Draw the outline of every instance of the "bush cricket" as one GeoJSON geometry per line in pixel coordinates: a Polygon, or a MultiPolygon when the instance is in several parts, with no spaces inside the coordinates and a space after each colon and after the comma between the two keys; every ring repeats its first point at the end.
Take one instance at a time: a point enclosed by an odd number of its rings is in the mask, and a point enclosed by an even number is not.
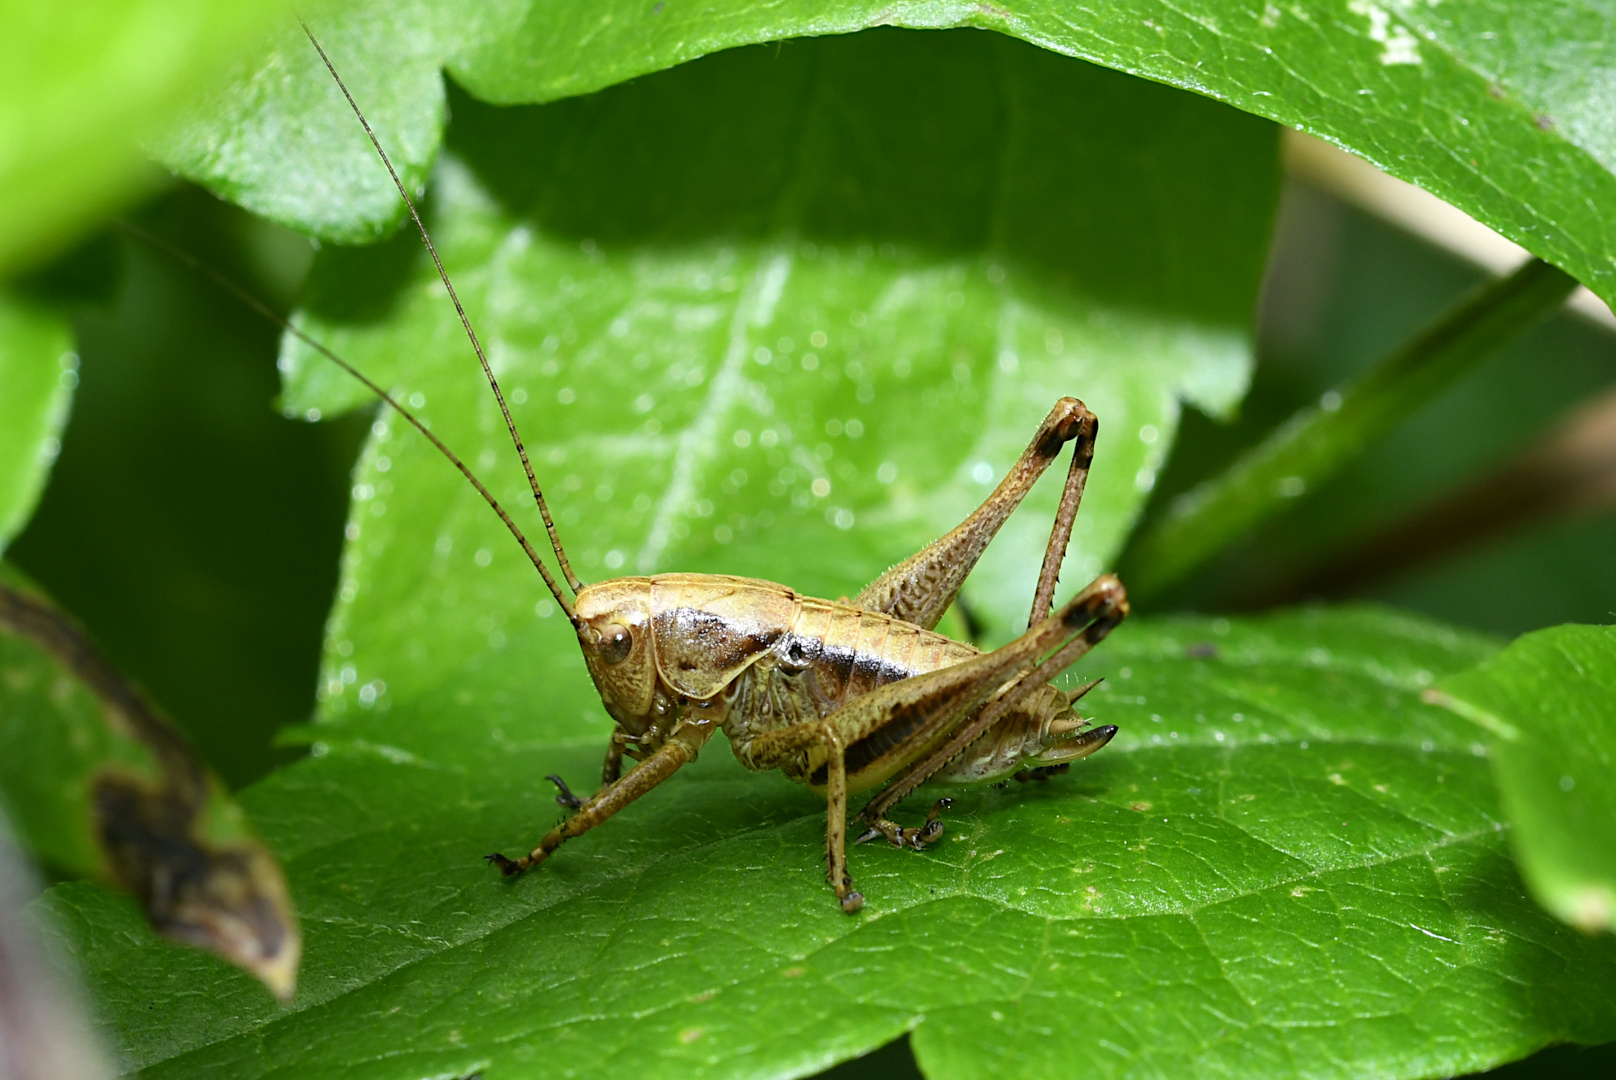
{"type": "Polygon", "coordinates": [[[387,168],[439,273],[495,397],[543,520],[565,589],[492,494],[449,449],[393,397],[298,329],[287,328],[355,376],[422,433],[465,475],[516,538],[575,631],[589,672],[615,728],[607,748],[600,789],[588,799],[575,798],[558,776],[559,802],[575,811],[521,857],[487,856],[507,877],[522,873],[668,779],[722,729],[742,765],[757,771],[775,770],[825,796],[827,807],[827,878],[844,912],[863,906],[846,866],[848,796],[879,789],[859,813],[858,843],[878,837],[917,851],[941,836],[942,798],[919,827],[903,827],[886,815],[921,783],[972,783],[1057,771],[1105,746],[1116,727],[1089,728],[1072,706],[1093,684],[1064,693],[1049,682],[1106,636],[1129,613],[1125,589],[1114,576],[1102,575],[1055,611],[1052,597],[1091,463],[1099,422],[1080,400],[1058,400],[1004,479],[977,510],[949,533],[880,576],[850,599],[820,601],[771,582],[725,575],[675,574],[618,578],[586,586],[574,575],[533,468],[489,362],[416,207],[379,140],[324,51],[304,28],[387,168]],[[933,631],[1001,525],[1069,442],[1073,455],[1023,635],[986,653],[933,631]],[[624,774],[625,756],[637,764],[624,774]]]}

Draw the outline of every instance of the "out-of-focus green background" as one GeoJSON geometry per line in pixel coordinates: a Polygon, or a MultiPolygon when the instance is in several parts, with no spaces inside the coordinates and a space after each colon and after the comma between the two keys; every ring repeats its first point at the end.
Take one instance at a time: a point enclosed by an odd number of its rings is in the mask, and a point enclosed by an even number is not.
{"type": "MultiPolygon", "coordinates": [[[[1616,333],[1567,309],[1496,353],[1380,445],[1177,590],[1173,603],[1202,610],[1246,609],[1279,599],[1306,599],[1307,591],[1277,598],[1274,588],[1317,567],[1327,570],[1338,547],[1395,523],[1541,440],[1569,410],[1616,387],[1616,333]]],[[[1146,513],[1158,512],[1173,496],[1216,473],[1293,411],[1360,372],[1490,275],[1485,272],[1299,181],[1287,185],[1259,319],[1259,368],[1238,422],[1224,427],[1191,412],[1146,513]]],[[[1610,623],[1616,616],[1616,512],[1531,520],[1496,537],[1464,541],[1435,561],[1415,566],[1388,564],[1383,575],[1329,599],[1364,599],[1388,603],[1507,637],[1562,622],[1610,623]]]]}
{"type": "MultiPolygon", "coordinates": [[[[70,305],[81,358],[80,380],[62,450],[34,517],[6,554],[87,626],[112,659],[159,700],[234,789],[268,772],[283,757],[270,746],[277,728],[309,718],[323,623],[335,587],[351,465],[368,420],[363,415],[320,425],[285,419],[275,410],[277,329],[170,257],[109,231],[29,276],[22,287],[70,305]]],[[[190,185],[176,185],[128,216],[218,269],[283,311],[289,307],[313,253],[305,239],[257,220],[190,185]]]]}

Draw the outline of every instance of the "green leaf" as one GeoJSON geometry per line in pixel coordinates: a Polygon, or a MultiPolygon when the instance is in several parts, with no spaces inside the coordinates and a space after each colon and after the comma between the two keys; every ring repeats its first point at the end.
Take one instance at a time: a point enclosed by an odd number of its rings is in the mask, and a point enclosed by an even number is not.
{"type": "MultiPolygon", "coordinates": [[[[718,750],[519,881],[499,881],[479,856],[529,844],[559,816],[545,773],[588,786],[610,730],[562,621],[489,511],[419,438],[384,414],[356,477],[349,546],[311,758],[248,790],[243,801],[286,866],[308,933],[300,999],[281,1012],[208,958],[150,947],[125,904],[87,884],[59,886],[40,904],[89,975],[114,1041],[147,1076],[687,1075],[801,1075],[913,1031],[918,1058],[932,1077],[1103,1072],[1428,1076],[1485,1067],[1554,1041],[1616,1039],[1616,945],[1563,928],[1528,899],[1515,873],[1484,750],[1468,724],[1418,700],[1433,681],[1481,660],[1492,643],[1380,612],[1303,613],[1250,622],[1190,620],[1126,625],[1071,677],[1109,677],[1087,705],[1124,733],[1065,779],[964,793],[931,853],[856,848],[851,868],[868,905],[844,917],[822,881],[823,803],[778,777],[748,774],[718,750]]],[[[1273,194],[1272,131],[1211,104],[984,36],[884,33],[726,55],[584,99],[504,113],[459,96],[428,217],[523,426],[585,578],[660,566],[753,573],[836,597],[970,510],[1059,393],[1078,391],[1103,418],[1102,439],[1067,580],[1074,585],[1113,554],[1174,426],[1179,397],[1226,407],[1244,385],[1243,336],[1273,194]]],[[[324,252],[303,323],[419,408],[537,536],[542,535],[478,372],[415,244],[404,237],[366,252],[324,252]]],[[[1039,493],[966,596],[999,636],[1024,614],[1053,492],[1039,493]]],[[[289,410],[328,413],[365,399],[338,372],[289,349],[289,410]]]]}
{"type": "MultiPolygon", "coordinates": [[[[1248,0],[1130,1],[1080,8],[1050,0],[1020,0],[987,6],[938,1],[900,5],[854,0],[837,3],[596,3],[586,9],[532,0],[506,0],[475,9],[418,0],[372,4],[317,24],[318,31],[410,178],[418,184],[435,154],[444,105],[438,64],[479,97],[502,103],[538,102],[587,92],[737,45],[852,31],[879,24],[927,28],[970,26],[993,29],[1063,53],[1193,91],[1329,139],[1453,203],[1583,281],[1607,299],[1616,299],[1616,227],[1598,208],[1616,198],[1616,152],[1605,73],[1616,63],[1610,0],[1438,6],[1419,0],[1325,0],[1280,4],[1248,0]]],[[[385,187],[377,183],[361,136],[334,120],[343,107],[305,43],[291,35],[166,153],[171,165],[270,216],[335,239],[373,236],[399,214],[385,187]]]]}
{"type": "MultiPolygon", "coordinates": [[[[1243,393],[1250,359],[1245,335],[1276,191],[1271,127],[1207,102],[988,35],[886,32],[723,54],[587,99],[505,111],[462,98],[428,221],[530,444],[577,571],[588,580],[656,569],[715,570],[778,578],[812,595],[845,595],[961,520],[988,493],[1062,394],[1079,394],[1102,420],[1100,446],[1067,567],[1068,591],[1102,571],[1125,535],[1177,426],[1181,399],[1224,411],[1243,393]]],[[[563,620],[535,617],[532,569],[478,498],[415,432],[384,417],[359,473],[348,580],[334,626],[343,652],[327,675],[402,691],[458,685],[465,663],[499,669],[501,686],[570,679],[578,662],[563,620]],[[421,628],[462,625],[457,645],[425,647],[421,628]],[[397,494],[431,511],[428,521],[400,509],[397,494]]],[[[379,249],[326,252],[314,269],[308,329],[383,384],[400,388],[536,537],[543,533],[497,412],[420,243],[404,234],[379,249]]],[[[1024,623],[1060,483],[1051,477],[1005,531],[968,586],[967,601],[997,639],[1024,623]]],[[[293,342],[289,407],[327,412],[369,400],[367,391],[327,361],[293,342]]],[[[592,705],[556,709],[563,726],[592,705]]]]}
{"type": "Polygon", "coordinates": [[[1480,1069],[1554,1041],[1616,1038],[1616,943],[1562,927],[1528,899],[1514,871],[1487,761],[1468,722],[1420,703],[1421,689],[1485,656],[1491,644],[1417,620],[1367,610],[1300,613],[1247,621],[1186,619],[1126,624],[1074,676],[1109,676],[1087,703],[1122,732],[1108,749],[1051,783],[968,790],[948,817],[945,840],[926,853],[855,847],[851,867],[869,903],[861,916],[842,916],[822,879],[823,803],[776,777],[747,774],[719,750],[525,877],[507,883],[479,862],[483,851],[529,841],[559,815],[542,774],[591,775],[603,742],[555,744],[526,709],[476,719],[420,698],[325,729],[314,756],[247,791],[248,809],[285,860],[308,933],[303,991],[289,1012],[254,998],[244,980],[200,955],[150,947],[123,903],[84,884],[56,887],[41,905],[94,986],[114,1042],[148,1078],[201,1075],[338,1077],[642,1075],[801,1075],[913,1031],[915,1050],[929,1077],[1132,1073],[1421,1077],[1480,1069]]]}
{"type": "Polygon", "coordinates": [[[66,7],[11,0],[0,6],[0,25],[6,26],[6,62],[0,66],[0,191],[0,270],[7,270],[56,249],[95,214],[155,180],[140,153],[138,140],[156,133],[184,101],[219,75],[284,7],[269,0],[82,0],[66,7]]]}
{"type": "Polygon", "coordinates": [[[72,354],[72,330],[64,318],[34,303],[6,294],[0,294],[0,554],[30,517],[59,448],[59,438],[68,413],[76,380],[77,357],[72,354]]]}
{"type": "MultiPolygon", "coordinates": [[[[267,52],[239,68],[223,88],[193,102],[187,119],[152,140],[154,155],[174,169],[264,217],[340,242],[368,242],[383,236],[403,213],[395,189],[339,91],[297,22],[284,14],[267,52]]],[[[350,4],[311,19],[346,80],[362,98],[367,118],[386,135],[389,152],[412,191],[419,190],[440,147],[444,125],[443,49],[466,18],[461,5],[407,1],[393,4],[350,4]]]]}
{"type": "Polygon", "coordinates": [[[1474,669],[1443,680],[1434,699],[1485,728],[1494,740],[1493,760],[1504,806],[1514,827],[1511,839],[1526,880],[1541,903],[1563,920],[1588,930],[1609,929],[1616,916],[1616,794],[1609,781],[1616,769],[1616,628],[1568,625],[1528,634],[1474,669]]]}

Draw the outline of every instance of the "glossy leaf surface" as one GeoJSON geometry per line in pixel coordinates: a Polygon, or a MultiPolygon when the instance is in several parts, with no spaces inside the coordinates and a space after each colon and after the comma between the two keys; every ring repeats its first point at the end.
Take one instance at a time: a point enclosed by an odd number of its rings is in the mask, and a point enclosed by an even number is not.
{"type": "Polygon", "coordinates": [[[1616,767],[1616,628],[1566,625],[1526,635],[1497,656],[1442,683],[1437,699],[1483,727],[1495,741],[1494,762],[1505,807],[1515,825],[1514,845],[1530,885],[1543,904],[1566,921],[1589,930],[1608,930],[1616,916],[1616,796],[1609,781],[1616,767]]]}
{"type": "MultiPolygon", "coordinates": [[[[504,111],[463,99],[429,222],[525,435],[578,573],[588,580],[661,569],[725,571],[779,579],[812,595],[845,596],[962,519],[991,490],[1060,396],[1079,395],[1101,419],[1100,445],[1066,572],[1068,589],[1098,574],[1121,542],[1176,428],[1181,398],[1217,412],[1233,405],[1246,384],[1246,333],[1274,196],[1273,129],[1228,109],[988,35],[885,33],[723,55],[585,100],[504,111]]],[[[465,661],[499,670],[504,687],[577,669],[569,630],[535,615],[535,576],[494,515],[413,430],[385,418],[361,468],[338,644],[361,685],[449,686],[465,661]],[[450,648],[425,647],[419,628],[463,619],[470,609],[480,630],[450,648]],[[437,510],[431,523],[394,513],[400,496],[437,510]]],[[[379,249],[328,253],[315,268],[307,328],[412,402],[537,538],[543,533],[491,396],[420,243],[404,234],[379,249]]],[[[996,638],[1025,618],[1060,484],[1050,476],[990,551],[967,596],[996,638]]],[[[328,412],[368,400],[367,390],[301,345],[282,361],[293,373],[290,407],[328,412]]]]}
{"type": "MultiPolygon", "coordinates": [[[[1421,0],[1330,0],[1277,4],[1251,0],[1137,1],[1082,7],[1054,0],[1021,0],[989,6],[934,0],[898,5],[851,0],[836,3],[600,3],[585,10],[544,0],[505,0],[476,8],[420,0],[364,6],[315,26],[380,129],[394,141],[411,184],[422,181],[436,150],[445,107],[437,66],[486,100],[510,103],[543,101],[587,92],[737,45],[853,31],[880,24],[928,28],[971,26],[997,30],[1059,52],[1184,88],[1329,139],[1438,194],[1588,284],[1608,300],[1616,295],[1616,227],[1600,209],[1616,197],[1615,152],[1608,75],[1613,66],[1610,0],[1431,5],[1421,0]]],[[[287,39],[167,151],[173,165],[273,218],[335,238],[375,237],[399,212],[371,167],[361,136],[332,122],[342,105],[306,43],[288,26],[287,39]]]]}

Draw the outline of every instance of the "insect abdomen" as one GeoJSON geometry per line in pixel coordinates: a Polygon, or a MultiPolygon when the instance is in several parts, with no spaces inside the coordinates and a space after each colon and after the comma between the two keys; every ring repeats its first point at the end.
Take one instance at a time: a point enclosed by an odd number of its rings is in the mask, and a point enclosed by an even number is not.
{"type": "MultiPolygon", "coordinates": [[[[734,686],[726,728],[743,761],[747,735],[825,718],[837,708],[884,685],[963,662],[980,654],[976,648],[886,615],[826,601],[802,597],[797,617],[763,660],[747,670],[734,686]]],[[[1042,749],[1049,735],[1050,721],[1069,714],[1065,696],[1047,687],[1033,695],[938,774],[938,781],[973,782],[998,776],[1042,749]]],[[[850,791],[864,790],[883,782],[929,745],[917,714],[906,710],[878,729],[846,746],[845,758],[850,791]]],[[[786,775],[816,787],[824,783],[824,754],[816,750],[782,767],[786,775]]]]}
{"type": "Polygon", "coordinates": [[[800,678],[810,687],[821,715],[882,685],[959,663],[978,653],[972,647],[883,614],[865,611],[848,605],[804,598],[794,625],[775,651],[784,658],[786,671],[801,670],[800,678]]]}

